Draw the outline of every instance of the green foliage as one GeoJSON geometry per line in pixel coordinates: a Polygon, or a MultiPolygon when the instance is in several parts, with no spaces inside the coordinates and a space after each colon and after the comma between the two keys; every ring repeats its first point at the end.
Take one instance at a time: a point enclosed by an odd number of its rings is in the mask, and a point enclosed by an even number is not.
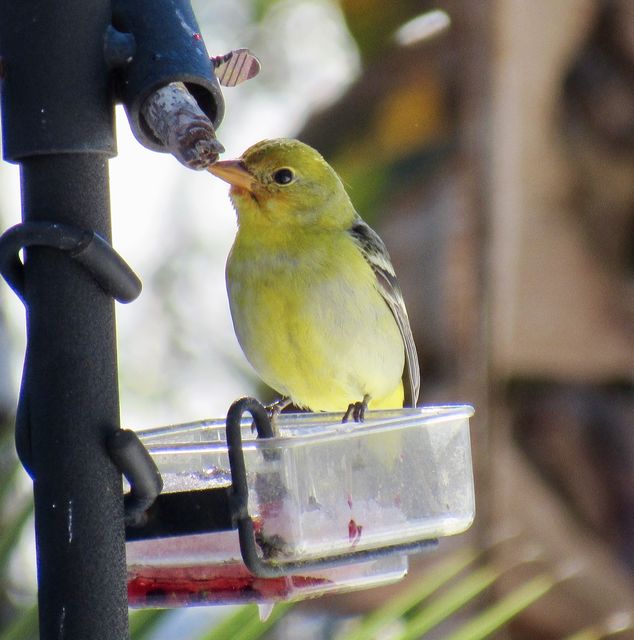
{"type": "Polygon", "coordinates": [[[0,633],[0,640],[37,640],[38,636],[38,610],[36,605],[34,605],[20,612],[15,618],[11,625],[4,631],[0,633]]]}
{"type": "Polygon", "coordinates": [[[542,574],[532,579],[516,589],[500,600],[486,609],[462,626],[447,638],[447,640],[480,640],[488,637],[507,622],[549,591],[557,582],[548,575],[542,574]]]}
{"type": "Polygon", "coordinates": [[[146,609],[130,612],[129,619],[130,636],[131,640],[151,640],[153,631],[157,629],[162,621],[169,615],[169,611],[165,609],[146,609]]]}
{"type": "Polygon", "coordinates": [[[383,628],[393,623],[393,621],[405,615],[426,599],[473,562],[479,556],[478,552],[470,548],[466,548],[458,551],[440,562],[409,590],[390,599],[381,607],[364,617],[360,624],[346,636],[346,640],[363,640],[371,637],[383,628]]]}
{"type": "Polygon", "coordinates": [[[265,621],[260,620],[257,605],[247,605],[238,609],[235,613],[229,615],[218,625],[194,640],[256,640],[264,636],[294,604],[290,603],[283,603],[275,606],[265,621]]]}

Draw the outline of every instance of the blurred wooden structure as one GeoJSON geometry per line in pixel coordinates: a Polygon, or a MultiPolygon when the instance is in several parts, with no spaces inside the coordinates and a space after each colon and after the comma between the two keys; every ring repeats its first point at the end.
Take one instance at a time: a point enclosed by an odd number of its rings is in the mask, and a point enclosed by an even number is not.
{"type": "Polygon", "coordinates": [[[634,367],[634,306],[625,279],[616,277],[613,268],[593,247],[580,218],[574,168],[559,125],[562,120],[562,81],[575,54],[580,51],[597,15],[597,3],[592,0],[531,1],[505,0],[495,4],[495,50],[500,53],[492,59],[491,172],[490,282],[491,296],[492,364],[496,377],[553,377],[591,382],[630,378],[634,367]]]}
{"type": "MultiPolygon", "coordinates": [[[[618,381],[631,385],[634,368],[634,272],[600,251],[583,217],[584,189],[579,180],[598,178],[581,171],[582,156],[605,154],[602,141],[579,135],[579,122],[570,122],[563,100],[564,80],[595,29],[607,4],[588,0],[532,1],[506,0],[495,3],[490,132],[491,174],[489,277],[491,333],[491,379],[499,389],[517,379],[602,386],[618,381]]],[[[585,419],[565,422],[572,415],[552,408],[542,412],[541,435],[558,428],[557,441],[543,437],[539,458],[556,457],[550,484],[534,470],[510,437],[538,397],[527,394],[523,402],[509,408],[509,396],[496,396],[492,409],[494,432],[492,442],[492,522],[509,522],[542,547],[546,560],[570,575],[553,594],[534,605],[520,618],[514,637],[560,638],[576,629],[603,624],[615,614],[632,611],[634,592],[632,574],[600,535],[609,525],[608,493],[622,491],[618,486],[607,487],[593,463],[593,452],[583,443],[585,419]],[[570,489],[567,500],[552,489],[552,481],[570,489]]],[[[630,215],[634,217],[634,199],[620,183],[634,184],[634,146],[629,152],[629,171],[608,172],[610,163],[625,163],[617,154],[604,156],[602,178],[611,178],[612,190],[629,198],[630,215]]],[[[628,223],[620,226],[611,219],[609,198],[593,204],[604,209],[603,230],[616,236],[628,233],[628,223]]],[[[634,400],[630,398],[629,415],[634,418],[634,400]]]]}
{"type": "MultiPolygon", "coordinates": [[[[592,625],[603,625],[614,613],[634,612],[634,544],[628,547],[628,512],[633,521],[634,463],[621,461],[619,487],[607,473],[618,466],[611,452],[599,454],[587,421],[614,449],[634,447],[634,295],[634,222],[634,120],[627,122],[629,63],[634,70],[634,6],[629,0],[495,0],[484,2],[447,0],[438,4],[453,18],[450,32],[437,40],[399,49],[390,37],[396,24],[439,5],[410,0],[374,13],[354,0],[341,0],[354,37],[367,39],[359,47],[366,66],[362,75],[335,105],[313,116],[299,136],[320,149],[342,174],[361,213],[379,228],[391,252],[408,305],[421,358],[423,402],[470,401],[477,407],[473,436],[478,504],[476,527],[470,532],[484,544],[501,531],[511,530],[540,549],[540,561],[563,579],[557,588],[530,608],[502,637],[536,640],[555,640],[592,625]],[[620,28],[620,53],[596,40],[599,28],[613,38],[620,28]],[[601,137],[601,126],[610,131],[609,144],[601,137]],[[532,459],[521,449],[531,442],[532,459]],[[623,77],[606,79],[606,71],[623,77]]],[[[504,564],[513,564],[518,547],[505,543],[494,552],[504,564]]],[[[357,607],[382,597],[376,594],[353,600],[357,607]]]]}

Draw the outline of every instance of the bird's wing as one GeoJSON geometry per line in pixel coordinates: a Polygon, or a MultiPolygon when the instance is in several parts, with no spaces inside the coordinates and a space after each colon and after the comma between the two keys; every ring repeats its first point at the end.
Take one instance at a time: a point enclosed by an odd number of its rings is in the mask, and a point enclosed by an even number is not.
{"type": "Polygon", "coordinates": [[[415,407],[418,399],[420,384],[420,369],[415,345],[403,297],[387,250],[379,235],[359,217],[353,224],[348,231],[359,247],[364,257],[374,272],[380,292],[394,316],[402,337],[405,348],[406,364],[404,385],[405,393],[405,406],[415,407]]]}

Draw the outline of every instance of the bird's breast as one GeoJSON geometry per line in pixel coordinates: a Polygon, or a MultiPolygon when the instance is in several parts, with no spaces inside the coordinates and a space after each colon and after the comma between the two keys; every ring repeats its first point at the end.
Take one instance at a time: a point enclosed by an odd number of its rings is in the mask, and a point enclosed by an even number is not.
{"type": "Polygon", "coordinates": [[[237,238],[227,263],[227,285],[232,316],[237,336],[246,356],[265,382],[282,393],[315,410],[345,407],[349,402],[361,399],[365,393],[377,394],[391,391],[400,382],[404,360],[402,339],[391,312],[377,289],[373,272],[355,245],[344,234],[298,241],[291,245],[274,247],[250,246],[237,238]],[[321,396],[314,392],[319,387],[321,396]]]}

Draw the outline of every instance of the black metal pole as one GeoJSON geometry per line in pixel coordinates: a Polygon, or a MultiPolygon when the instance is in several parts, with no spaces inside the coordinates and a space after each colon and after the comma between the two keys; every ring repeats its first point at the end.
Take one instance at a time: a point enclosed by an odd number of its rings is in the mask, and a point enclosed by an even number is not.
{"type": "MultiPolygon", "coordinates": [[[[128,637],[123,510],[121,480],[106,452],[106,438],[119,427],[114,302],[82,267],[54,248],[33,247],[26,250],[25,293],[28,344],[25,371],[25,388],[34,486],[41,640],[121,640],[128,637]]],[[[114,154],[113,104],[103,52],[103,36],[111,19],[110,0],[0,0],[0,51],[3,80],[2,103],[4,158],[20,163],[24,221],[44,220],[77,226],[110,238],[107,159],[114,154]]]]}
{"type": "MultiPolygon", "coordinates": [[[[28,250],[26,278],[28,353],[27,378],[34,484],[41,640],[65,638],[80,640],[127,638],[127,604],[121,479],[106,453],[106,437],[119,427],[113,300],[103,292],[84,269],[53,249],[28,250]]],[[[28,159],[22,165],[25,220],[50,219],[52,202],[58,210],[57,221],[78,224],[108,237],[107,161],[99,154],[72,154],[28,159]]]]}

